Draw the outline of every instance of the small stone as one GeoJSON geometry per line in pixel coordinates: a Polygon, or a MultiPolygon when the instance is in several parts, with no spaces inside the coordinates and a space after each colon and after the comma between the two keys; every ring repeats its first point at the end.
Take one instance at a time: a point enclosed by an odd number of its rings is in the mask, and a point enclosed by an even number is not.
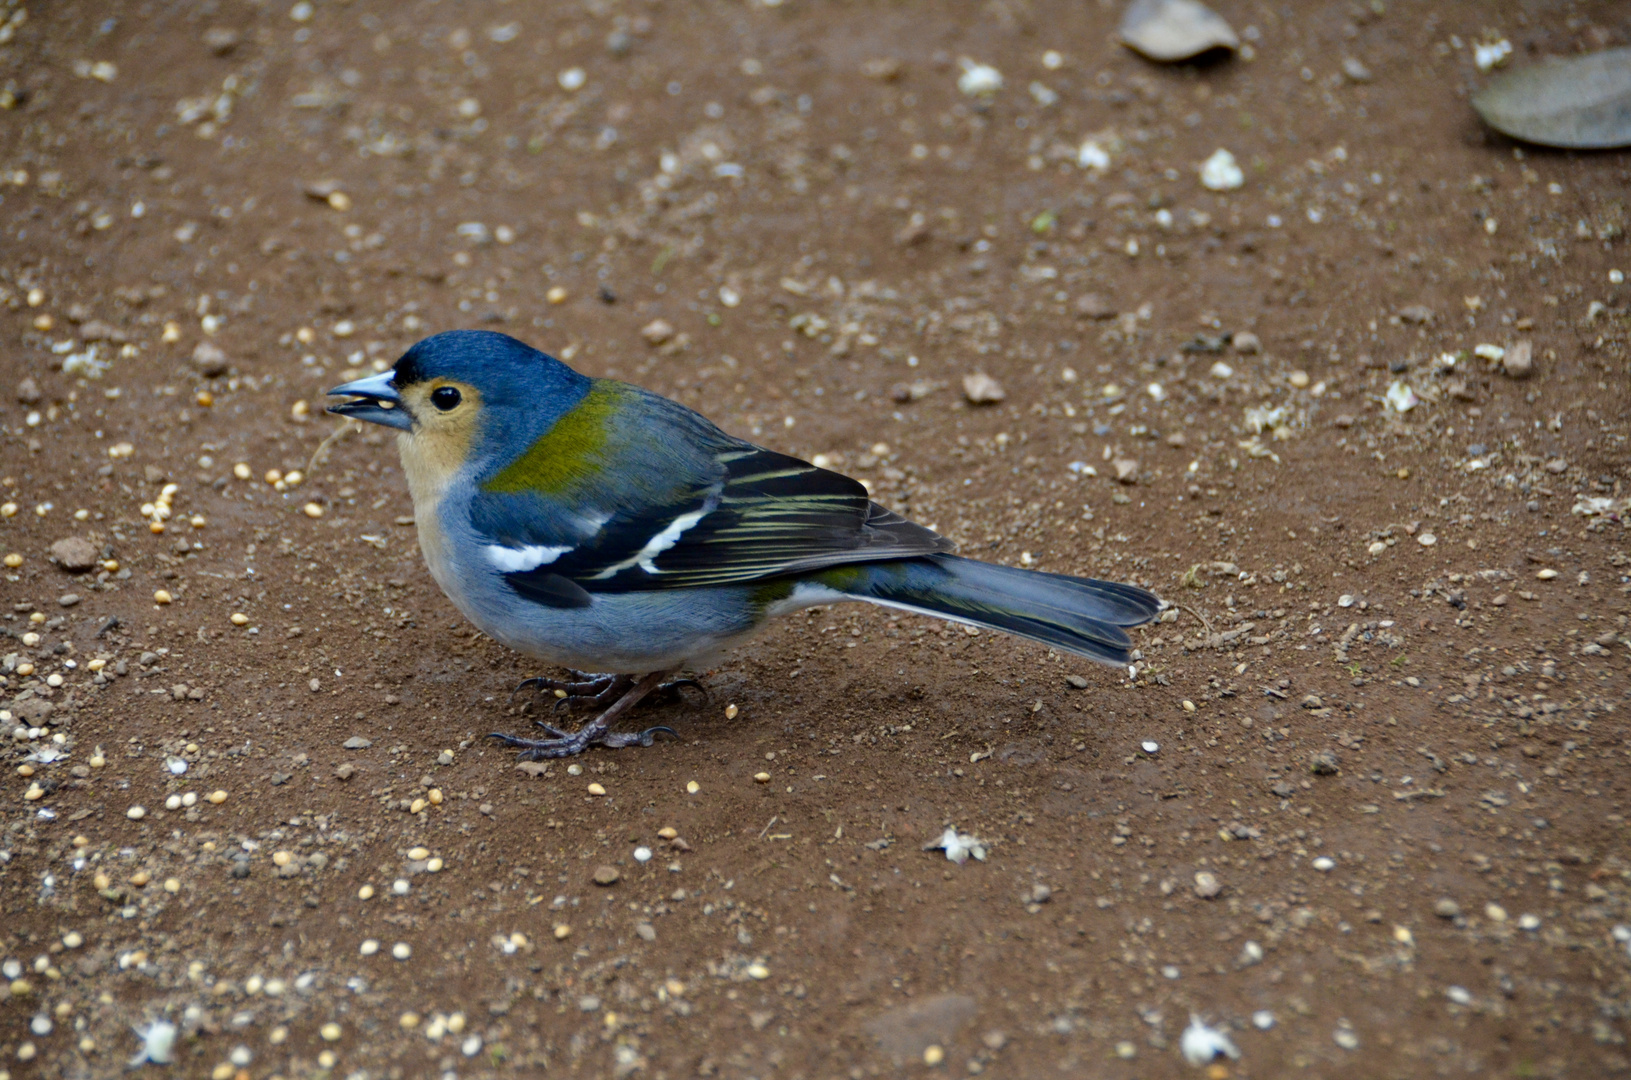
{"type": "Polygon", "coordinates": [[[1533,349],[1530,341],[1521,340],[1506,349],[1500,362],[1502,373],[1513,379],[1527,379],[1533,372],[1533,349]]]}
{"type": "Polygon", "coordinates": [[[1089,680],[1085,677],[1075,674],[1066,676],[1067,685],[1075,689],[1087,689],[1090,685],[1089,680]]]}
{"type": "Polygon", "coordinates": [[[81,573],[89,571],[98,565],[99,557],[98,549],[89,541],[80,537],[68,537],[51,544],[50,555],[60,568],[71,573],[81,573]]]}
{"type": "Polygon", "coordinates": [[[973,405],[993,404],[1005,400],[1006,392],[996,380],[984,373],[976,372],[964,376],[963,381],[964,394],[967,400],[973,405]]]}
{"type": "Polygon", "coordinates": [[[30,405],[36,404],[43,398],[38,383],[31,377],[26,377],[18,382],[15,392],[17,399],[21,404],[30,405]]]}
{"type": "Polygon", "coordinates": [[[66,593],[58,598],[58,605],[65,608],[75,606],[80,602],[81,598],[77,593],[66,593]]]}
{"type": "Polygon", "coordinates": [[[351,750],[358,750],[370,748],[372,744],[372,740],[361,736],[353,736],[345,741],[342,745],[344,749],[351,750]]]}
{"type": "Polygon", "coordinates": [[[1373,75],[1369,68],[1357,58],[1350,56],[1343,59],[1341,66],[1345,77],[1351,82],[1358,84],[1368,83],[1372,81],[1373,75]]]}
{"type": "Polygon", "coordinates": [[[1339,759],[1337,754],[1330,750],[1321,750],[1313,753],[1310,757],[1310,771],[1313,775],[1320,776],[1336,775],[1339,771],[1339,759]]]}
{"type": "Polygon", "coordinates": [[[1211,899],[1220,895],[1223,889],[1223,885],[1216,875],[1207,871],[1198,871],[1194,877],[1194,891],[1196,896],[1203,899],[1211,899]]]}
{"type": "Polygon", "coordinates": [[[1104,295],[1090,291],[1079,296],[1074,301],[1074,311],[1077,316],[1095,320],[1103,320],[1114,318],[1117,313],[1116,306],[1104,295]]]}
{"type": "Polygon", "coordinates": [[[1443,897],[1434,902],[1433,909],[1435,915],[1444,919],[1454,919],[1462,913],[1457,901],[1447,897],[1443,897]]]}
{"type": "Polygon", "coordinates": [[[126,814],[127,818],[134,821],[143,819],[147,812],[145,808],[139,805],[134,805],[127,809],[126,814]]]}
{"type": "Polygon", "coordinates": [[[1239,353],[1248,355],[1260,353],[1262,347],[1260,337],[1254,333],[1248,331],[1236,333],[1231,337],[1231,342],[1235,350],[1239,353]]]}
{"type": "Polygon", "coordinates": [[[1136,459],[1124,458],[1117,458],[1112,463],[1116,480],[1125,485],[1132,485],[1137,483],[1140,469],[1139,463],[1136,459]]]}
{"type": "Polygon", "coordinates": [[[194,367],[199,374],[207,378],[214,378],[226,374],[229,368],[229,363],[226,353],[219,347],[207,340],[198,344],[193,351],[191,359],[194,367]]]}
{"type": "Polygon", "coordinates": [[[213,27],[205,31],[202,42],[217,56],[223,56],[231,53],[241,41],[241,35],[237,30],[226,27],[213,27]]]}
{"type": "Polygon", "coordinates": [[[608,865],[599,865],[593,872],[592,880],[599,886],[608,887],[615,884],[620,878],[620,873],[615,867],[608,865]]]}
{"type": "Polygon", "coordinates": [[[1136,0],[1126,10],[1119,31],[1123,43],[1149,59],[1165,62],[1186,60],[1217,49],[1231,51],[1240,47],[1238,37],[1226,20],[1197,0],[1136,0]]]}
{"type": "Polygon", "coordinates": [[[1432,309],[1424,305],[1416,304],[1400,308],[1397,314],[1400,320],[1406,323],[1419,325],[1433,322],[1434,313],[1432,309]]]}
{"type": "Polygon", "coordinates": [[[1227,149],[1219,148],[1203,163],[1200,175],[1201,184],[1209,190],[1222,192],[1236,190],[1244,185],[1245,175],[1233,156],[1227,149]]]}
{"type": "Polygon", "coordinates": [[[664,319],[659,318],[652,321],[642,328],[640,332],[643,338],[652,346],[660,346],[674,337],[674,327],[664,319]]]}

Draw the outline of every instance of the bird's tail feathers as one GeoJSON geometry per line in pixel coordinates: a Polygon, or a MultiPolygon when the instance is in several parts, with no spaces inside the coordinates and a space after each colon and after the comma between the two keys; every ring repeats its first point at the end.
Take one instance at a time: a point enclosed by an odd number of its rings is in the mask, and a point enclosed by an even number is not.
{"type": "Polygon", "coordinates": [[[1017,635],[1115,666],[1128,665],[1133,644],[1124,629],[1146,624],[1157,618],[1165,605],[1156,596],[1136,586],[989,564],[951,555],[930,555],[913,559],[847,566],[822,576],[835,588],[858,599],[1017,635]]]}

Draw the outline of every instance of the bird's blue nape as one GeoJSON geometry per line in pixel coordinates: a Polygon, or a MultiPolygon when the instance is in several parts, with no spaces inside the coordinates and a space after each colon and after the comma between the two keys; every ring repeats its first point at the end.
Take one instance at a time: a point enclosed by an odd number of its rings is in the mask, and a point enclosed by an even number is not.
{"type": "Polygon", "coordinates": [[[396,362],[393,384],[399,388],[438,379],[454,380],[475,387],[482,399],[481,441],[476,452],[491,459],[512,456],[530,446],[563,415],[576,407],[589,392],[593,381],[557,360],[508,335],[490,331],[454,330],[427,337],[414,345],[396,362]]]}

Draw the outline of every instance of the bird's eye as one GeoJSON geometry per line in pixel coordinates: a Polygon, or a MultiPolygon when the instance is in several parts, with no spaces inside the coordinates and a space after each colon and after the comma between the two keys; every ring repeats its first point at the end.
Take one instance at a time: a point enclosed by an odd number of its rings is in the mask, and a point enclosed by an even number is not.
{"type": "Polygon", "coordinates": [[[439,410],[445,412],[453,410],[461,403],[462,397],[460,393],[456,388],[449,386],[442,386],[431,392],[430,399],[433,405],[439,410]]]}

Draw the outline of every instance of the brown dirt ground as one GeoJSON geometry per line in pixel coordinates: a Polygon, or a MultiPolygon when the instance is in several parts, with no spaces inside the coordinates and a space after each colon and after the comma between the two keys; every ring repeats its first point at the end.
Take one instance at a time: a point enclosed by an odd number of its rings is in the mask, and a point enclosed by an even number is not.
{"type": "Polygon", "coordinates": [[[1191,1012],[1230,1030],[1243,1055],[1214,1076],[1624,1075],[1631,1067],[1628,799],[1627,336],[1627,155],[1524,151],[1478,127],[1471,42],[1504,32],[1522,60],[1631,41],[1622,4],[1219,4],[1255,52],[1220,65],[1156,68],[1114,44],[1115,4],[998,0],[985,4],[320,2],[302,23],[284,1],[161,2],[35,3],[0,51],[4,488],[4,698],[9,777],[0,806],[0,1077],[120,1075],[138,1045],[130,1025],[173,1021],[178,1075],[834,1077],[933,1072],[1124,1077],[1193,1074],[1177,1050],[1191,1012]],[[1141,582],[1185,606],[1178,620],[1145,629],[1134,680],[1019,641],[852,605],[785,619],[706,678],[707,693],[643,710],[683,736],[648,750],[598,751],[530,777],[483,736],[531,722],[512,686],[536,668],[466,627],[421,566],[395,452],[377,432],[351,433],[310,464],[336,423],[316,412],[322,390],[430,331],[485,325],[693,404],[734,432],[866,478],[878,496],[991,560],[1141,582]],[[949,824],[989,841],[988,859],[957,866],[921,847],[949,824]],[[960,55],[998,66],[1007,85],[985,104],[956,90],[960,55]],[[49,553],[63,537],[84,537],[118,567],[70,576],[49,553]],[[1197,167],[1221,145],[1246,169],[1241,191],[1204,191],[1197,167]],[[1532,342],[1534,375],[1513,380],[1470,350],[1532,342]],[[1004,403],[972,407],[961,380],[979,370],[1003,384],[1004,403]],[[139,510],[176,485],[162,536],[139,510]],[[1382,404],[1395,379],[1422,399],[1404,415],[1382,404]],[[1112,158],[1100,172],[1076,165],[1089,136],[1112,158]],[[1254,442],[1247,408],[1283,409],[1254,442]],[[309,474],[284,492],[262,480],[271,468],[309,474]]]}

